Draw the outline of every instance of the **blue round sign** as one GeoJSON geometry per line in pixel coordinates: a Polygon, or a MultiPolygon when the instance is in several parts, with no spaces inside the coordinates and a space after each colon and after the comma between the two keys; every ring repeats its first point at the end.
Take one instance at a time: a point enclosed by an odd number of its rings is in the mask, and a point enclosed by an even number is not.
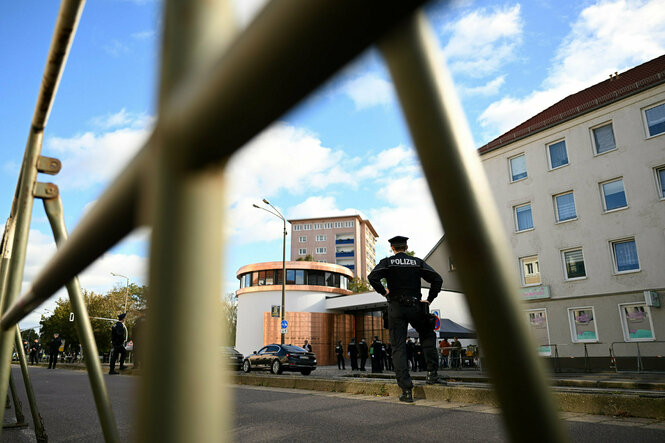
{"type": "Polygon", "coordinates": [[[285,329],[288,328],[288,322],[286,320],[282,320],[281,323],[281,328],[285,329]]]}

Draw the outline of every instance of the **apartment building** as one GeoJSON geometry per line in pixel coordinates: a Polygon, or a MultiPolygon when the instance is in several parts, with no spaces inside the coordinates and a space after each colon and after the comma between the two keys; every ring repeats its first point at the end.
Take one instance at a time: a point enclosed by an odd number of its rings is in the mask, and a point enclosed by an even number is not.
{"type": "MultiPolygon", "coordinates": [[[[665,56],[661,56],[566,98],[478,149],[513,253],[515,275],[521,283],[520,296],[523,302],[524,319],[537,342],[542,355],[568,357],[565,361],[580,367],[609,368],[611,351],[623,370],[665,368],[661,356],[665,355],[665,313],[660,301],[665,294],[665,56]]],[[[444,275],[454,273],[454,257],[443,257],[445,241],[430,254],[444,275]]]]}
{"type": "Polygon", "coordinates": [[[355,277],[366,278],[376,264],[376,241],[378,235],[369,220],[364,220],[358,215],[330,217],[288,220],[291,226],[291,261],[311,255],[315,262],[338,264],[346,267],[352,271],[355,277]]]}

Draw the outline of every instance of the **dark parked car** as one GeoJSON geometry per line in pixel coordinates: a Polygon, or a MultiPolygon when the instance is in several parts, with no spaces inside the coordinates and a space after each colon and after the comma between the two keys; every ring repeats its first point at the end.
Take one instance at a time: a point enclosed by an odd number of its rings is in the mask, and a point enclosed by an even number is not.
{"type": "Polygon", "coordinates": [[[256,369],[270,370],[274,374],[280,374],[284,371],[296,371],[300,372],[304,375],[309,375],[312,370],[316,369],[316,357],[314,353],[297,346],[289,345],[270,344],[246,357],[243,363],[243,370],[247,373],[256,369]]]}
{"type": "Polygon", "coordinates": [[[234,347],[229,346],[225,346],[221,348],[222,354],[222,358],[223,364],[227,365],[234,370],[241,370],[243,366],[243,355],[237,351],[234,347]]]}

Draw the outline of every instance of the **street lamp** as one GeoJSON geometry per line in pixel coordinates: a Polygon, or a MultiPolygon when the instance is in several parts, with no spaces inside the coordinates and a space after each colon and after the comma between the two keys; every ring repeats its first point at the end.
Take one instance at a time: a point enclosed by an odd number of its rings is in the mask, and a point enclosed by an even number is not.
{"type": "Polygon", "coordinates": [[[124,276],[124,275],[113,273],[115,272],[111,272],[112,275],[118,277],[125,278],[127,282],[126,285],[126,291],[124,307],[124,311],[126,314],[127,310],[128,297],[129,287],[129,277],[124,276]]]}
{"type": "MultiPolygon", "coordinates": [[[[285,261],[285,245],[287,233],[286,228],[286,220],[279,210],[272,205],[265,197],[262,201],[273,209],[274,211],[253,204],[253,207],[259,209],[263,210],[279,218],[283,221],[283,246],[282,287],[281,310],[281,322],[283,323],[285,316],[285,282],[286,278],[285,261]]],[[[281,332],[281,344],[283,345],[285,342],[285,334],[281,332]]],[[[283,329],[279,324],[282,331],[283,329]]]]}

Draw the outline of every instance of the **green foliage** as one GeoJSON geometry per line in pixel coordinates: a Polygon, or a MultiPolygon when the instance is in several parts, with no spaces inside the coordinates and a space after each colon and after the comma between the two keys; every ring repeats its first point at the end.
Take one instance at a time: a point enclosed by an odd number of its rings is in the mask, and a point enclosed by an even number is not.
{"type": "Polygon", "coordinates": [[[373,291],[373,290],[366,279],[362,279],[357,276],[350,281],[347,288],[355,293],[364,293],[373,291]]]}
{"type": "Polygon", "coordinates": [[[314,261],[312,255],[308,254],[303,258],[304,257],[300,257],[295,261],[306,261],[310,262],[314,261]]]}
{"type": "Polygon", "coordinates": [[[415,251],[411,251],[407,250],[406,253],[407,254],[411,256],[415,256],[415,251]]]}
{"type": "Polygon", "coordinates": [[[33,342],[35,338],[39,339],[39,336],[35,329],[28,329],[21,332],[22,341],[26,341],[26,339],[29,343],[33,342]]]}
{"type": "Polygon", "coordinates": [[[235,342],[237,323],[237,298],[233,292],[229,292],[221,299],[221,308],[222,312],[221,316],[224,322],[224,331],[222,339],[223,346],[234,346],[235,342]]]}

